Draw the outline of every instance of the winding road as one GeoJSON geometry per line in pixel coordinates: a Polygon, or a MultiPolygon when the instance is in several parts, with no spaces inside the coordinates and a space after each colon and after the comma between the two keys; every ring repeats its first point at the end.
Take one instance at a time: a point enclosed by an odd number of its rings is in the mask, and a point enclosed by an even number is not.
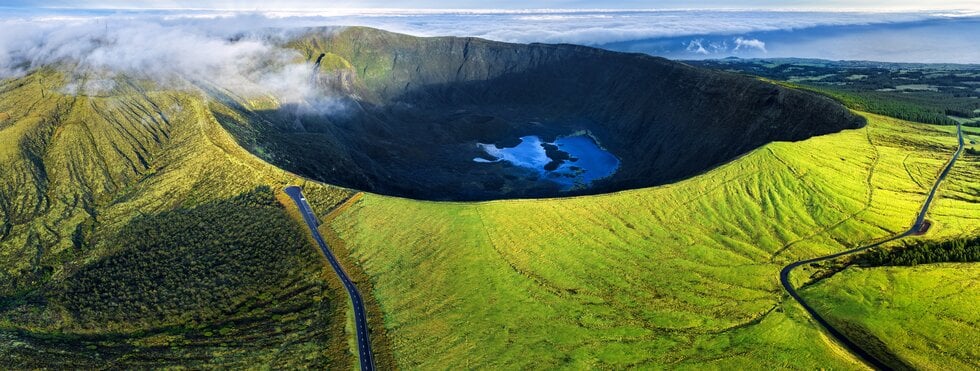
{"type": "Polygon", "coordinates": [[[317,228],[319,223],[312,209],[304,196],[300,187],[296,186],[290,186],[285,189],[286,194],[295,202],[302,214],[305,221],[318,245],[345,287],[351,299],[354,311],[355,326],[360,366],[361,371],[371,371],[375,369],[367,322],[367,315],[361,295],[351,280],[344,271],[341,266],[324,241],[317,228]]]}
{"type": "Polygon", "coordinates": [[[830,324],[811,307],[798,293],[790,281],[790,274],[794,268],[804,265],[829,260],[848,255],[861,252],[911,235],[923,232],[923,228],[928,210],[941,183],[945,179],[963,150],[964,142],[961,125],[957,124],[958,145],[957,149],[933,185],[912,226],[906,231],[875,243],[820,257],[795,262],[784,267],[780,273],[780,282],[789,295],[803,307],[822,327],[855,355],[862,359],[870,365],[877,369],[892,369],[890,367],[863,349],[830,324]]]}
{"type": "MultiPolygon", "coordinates": [[[[865,251],[896,240],[921,232],[925,223],[925,217],[940,185],[947,176],[962,152],[964,145],[962,129],[958,124],[957,130],[958,140],[958,148],[933,185],[914,222],[908,230],[878,242],[833,254],[795,262],[784,267],[780,273],[780,282],[789,295],[807,311],[809,315],[840,343],[857,356],[876,369],[890,369],[890,367],[853,342],[816,312],[799,294],[790,281],[791,272],[799,266],[828,260],[865,251]]],[[[360,366],[362,371],[375,370],[370,343],[365,307],[361,295],[328,247],[318,230],[318,220],[304,196],[300,187],[290,186],[285,189],[286,194],[296,203],[315,240],[345,287],[353,304],[360,366]]]]}

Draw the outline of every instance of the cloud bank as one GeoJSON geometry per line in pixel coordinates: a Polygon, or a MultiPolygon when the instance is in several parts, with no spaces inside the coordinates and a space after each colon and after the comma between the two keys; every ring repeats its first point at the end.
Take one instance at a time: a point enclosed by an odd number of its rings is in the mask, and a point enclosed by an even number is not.
{"type": "Polygon", "coordinates": [[[734,51],[749,49],[756,49],[763,52],[767,52],[765,45],[765,42],[757,39],[748,39],[740,37],[735,37],[735,45],[734,51]]]}
{"type": "Polygon", "coordinates": [[[244,98],[262,97],[275,99],[281,104],[321,113],[325,107],[334,112],[340,104],[314,83],[312,66],[298,52],[278,47],[272,42],[278,31],[255,32],[251,27],[230,27],[228,23],[213,19],[153,17],[128,17],[106,16],[2,20],[0,25],[5,31],[0,34],[0,78],[18,76],[40,67],[59,66],[70,73],[69,81],[62,92],[76,94],[103,94],[115,88],[113,76],[122,75],[150,80],[169,88],[193,88],[216,89],[244,98]]]}
{"type": "Polygon", "coordinates": [[[693,35],[735,35],[753,32],[802,29],[821,26],[848,26],[921,21],[941,17],[930,13],[807,12],[727,11],[682,10],[676,11],[578,11],[542,10],[535,12],[514,12],[496,11],[485,13],[469,11],[427,13],[417,12],[395,13],[383,12],[363,14],[335,14],[329,11],[315,13],[267,12],[267,16],[336,24],[369,26],[420,36],[472,36],[501,41],[525,43],[529,42],[566,43],[596,45],[635,40],[693,35]]]}
{"type": "MultiPolygon", "coordinates": [[[[243,12],[203,10],[41,10],[0,8],[0,76],[13,76],[39,66],[70,62],[82,69],[141,75],[163,82],[172,82],[175,75],[187,80],[208,82],[242,94],[271,94],[284,101],[302,101],[316,94],[309,82],[309,67],[294,53],[274,46],[268,35],[301,27],[358,25],[373,27],[420,36],[473,36],[508,42],[573,43],[680,58],[719,58],[731,55],[747,57],[779,57],[783,56],[900,61],[980,63],[980,53],[969,36],[980,34],[980,18],[969,12],[916,13],[725,11],[687,10],[661,11],[569,10],[348,10],[243,12]]],[[[92,82],[77,89],[106,89],[92,82]]]]}
{"type": "MultiPolygon", "coordinates": [[[[507,42],[541,42],[595,45],[632,40],[690,35],[732,35],[751,32],[800,29],[821,26],[846,26],[895,23],[975,15],[969,12],[923,12],[913,13],[891,12],[825,12],[673,10],[575,10],[553,9],[518,10],[466,10],[344,9],[292,11],[280,10],[248,12],[203,10],[70,10],[35,10],[33,14],[26,10],[0,10],[0,19],[13,16],[34,21],[103,18],[118,18],[133,19],[157,17],[173,21],[181,19],[214,20],[244,19],[254,27],[286,27],[331,25],[375,27],[420,36],[472,36],[507,42]],[[6,17],[3,12],[11,13],[6,17]]],[[[250,26],[238,23],[237,28],[250,26]]]]}

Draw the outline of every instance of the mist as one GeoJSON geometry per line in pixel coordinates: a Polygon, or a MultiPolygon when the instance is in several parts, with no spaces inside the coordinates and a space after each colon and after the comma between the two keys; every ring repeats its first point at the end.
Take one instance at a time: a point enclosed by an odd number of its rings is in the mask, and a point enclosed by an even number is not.
{"type": "Polygon", "coordinates": [[[0,36],[0,78],[18,77],[40,67],[53,66],[68,72],[69,81],[62,91],[67,94],[101,94],[113,89],[113,77],[121,75],[152,81],[165,88],[190,89],[202,87],[223,89],[226,93],[246,99],[257,97],[273,98],[280,104],[316,113],[340,110],[341,105],[331,93],[315,86],[312,78],[313,66],[298,52],[278,46],[273,40],[281,40],[287,31],[267,29],[262,22],[241,22],[240,17],[215,19],[173,18],[157,16],[131,17],[109,17],[77,18],[6,19],[0,22],[5,31],[0,36]],[[249,24],[233,28],[233,24],[249,24]]]}
{"type": "MultiPolygon", "coordinates": [[[[363,25],[419,36],[476,36],[498,41],[521,42],[573,43],[682,59],[696,58],[805,56],[814,58],[973,63],[980,62],[972,37],[980,30],[976,13],[934,12],[917,13],[725,11],[691,10],[658,11],[568,10],[357,10],[244,12],[204,10],[120,10],[42,9],[33,11],[0,9],[0,78],[19,76],[42,66],[68,66],[79,76],[96,73],[104,77],[120,74],[152,80],[169,87],[216,86],[243,97],[272,96],[282,103],[303,106],[328,106],[335,102],[328,93],[312,85],[312,65],[296,52],[280,47],[277,42],[303,27],[363,25]]],[[[68,86],[68,92],[97,91],[112,88],[109,77],[68,86]]]]}

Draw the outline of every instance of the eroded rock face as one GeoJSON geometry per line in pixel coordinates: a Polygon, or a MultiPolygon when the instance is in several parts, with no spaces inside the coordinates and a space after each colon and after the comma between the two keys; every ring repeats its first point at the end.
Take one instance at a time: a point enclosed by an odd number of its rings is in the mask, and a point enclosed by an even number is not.
{"type": "Polygon", "coordinates": [[[286,110],[246,113],[248,130],[242,130],[244,123],[222,120],[240,141],[259,155],[284,168],[329,183],[391,195],[440,200],[471,200],[528,197],[547,197],[604,192],[663,184],[695,175],[771,141],[792,141],[863,126],[863,120],[828,98],[775,85],[748,77],[708,70],[645,55],[620,53],[573,45],[511,44],[468,38],[419,38],[366,28],[349,28],[340,30],[318,29],[290,40],[285,46],[305,52],[311,64],[325,54],[318,79],[323,88],[344,95],[349,109],[343,114],[324,116],[297,116],[286,110]],[[483,153],[478,143],[515,146],[523,136],[534,135],[549,143],[560,137],[586,133],[620,161],[615,174],[582,187],[563,188],[505,162],[477,163],[472,160],[483,153]]]}

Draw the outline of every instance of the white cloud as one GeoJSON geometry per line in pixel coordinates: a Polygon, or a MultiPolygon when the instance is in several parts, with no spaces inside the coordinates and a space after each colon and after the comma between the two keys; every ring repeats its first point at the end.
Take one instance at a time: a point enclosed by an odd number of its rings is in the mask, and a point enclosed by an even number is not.
{"type": "Polygon", "coordinates": [[[283,104],[321,112],[326,108],[336,110],[339,103],[314,86],[312,79],[312,67],[298,52],[276,46],[268,41],[272,31],[261,34],[249,33],[251,27],[231,27],[226,23],[212,20],[149,18],[106,17],[102,18],[19,20],[0,21],[0,71],[0,78],[19,75],[38,67],[61,64],[68,67],[72,80],[62,90],[66,93],[101,94],[113,89],[113,76],[117,74],[152,80],[171,88],[216,87],[242,97],[271,96],[283,104]]]}
{"type": "Polygon", "coordinates": [[[741,49],[746,49],[751,48],[759,50],[763,52],[767,52],[765,42],[757,39],[748,39],[741,37],[736,37],[734,41],[736,46],[732,51],[737,51],[741,49]]]}
{"type": "MultiPolygon", "coordinates": [[[[37,66],[68,60],[75,61],[85,68],[144,75],[162,81],[171,81],[172,76],[211,81],[239,92],[255,94],[268,90],[284,99],[301,100],[316,91],[309,86],[306,65],[295,65],[296,55],[273,45],[261,37],[247,37],[229,42],[232,36],[269,32],[270,28],[288,29],[297,27],[359,25],[379,28],[420,36],[474,36],[509,42],[537,42],[599,45],[636,40],[691,39],[679,48],[695,55],[714,56],[737,51],[741,54],[785,55],[790,49],[787,40],[766,36],[766,43],[758,39],[760,32],[874,24],[886,29],[895,24],[924,21],[938,23],[950,21],[949,13],[712,11],[519,10],[337,10],[246,12],[201,10],[154,11],[38,10],[0,13],[0,76],[16,74],[37,66]]],[[[957,49],[960,43],[922,38],[914,46],[932,55],[934,59],[971,60],[976,53],[957,49]],[[946,49],[938,52],[929,50],[929,45],[945,45],[946,49]]],[[[850,49],[841,46],[811,50],[801,54],[818,57],[845,55],[850,58],[877,59],[878,54],[897,59],[900,55],[875,46],[850,49]]],[[[891,30],[874,37],[887,41],[891,30]]],[[[95,89],[101,86],[82,84],[77,89],[95,89]]],[[[671,40],[674,49],[683,41],[671,40]]],[[[974,17],[962,22],[977,22],[974,17]]]]}
{"type": "Polygon", "coordinates": [[[694,53],[706,55],[710,53],[704,48],[703,43],[704,39],[694,39],[689,42],[686,49],[688,51],[694,53]]]}
{"type": "MultiPolygon", "coordinates": [[[[686,44],[685,51],[706,56],[724,53],[729,51],[728,43],[724,41],[709,41],[702,38],[696,38],[698,39],[693,39],[686,44]]],[[[733,51],[738,49],[737,45],[733,51]]]]}
{"type": "MultiPolygon", "coordinates": [[[[735,11],[687,10],[571,10],[555,9],[507,10],[441,9],[437,10],[401,9],[317,9],[311,10],[274,10],[255,12],[200,10],[154,11],[113,11],[113,18],[160,18],[172,22],[182,22],[190,20],[207,21],[232,27],[287,27],[332,25],[345,26],[368,26],[420,36],[475,36],[499,41],[524,42],[574,43],[592,45],[643,39],[697,35],[723,34],[732,35],[754,32],[828,26],[880,24],[946,18],[951,13],[851,12],[735,11]]],[[[67,13],[48,10],[36,14],[33,19],[75,19],[107,15],[94,11],[67,13]]]]}
{"type": "Polygon", "coordinates": [[[743,34],[754,32],[806,28],[820,26],[861,25],[916,21],[935,17],[921,13],[865,13],[759,12],[711,11],[691,10],[687,11],[639,11],[543,12],[538,14],[480,13],[447,14],[435,13],[350,15],[334,16],[325,13],[311,20],[333,24],[363,25],[421,36],[453,35],[458,36],[473,36],[502,41],[519,42],[571,43],[593,45],[645,39],[699,35],[724,34],[743,34]]]}

